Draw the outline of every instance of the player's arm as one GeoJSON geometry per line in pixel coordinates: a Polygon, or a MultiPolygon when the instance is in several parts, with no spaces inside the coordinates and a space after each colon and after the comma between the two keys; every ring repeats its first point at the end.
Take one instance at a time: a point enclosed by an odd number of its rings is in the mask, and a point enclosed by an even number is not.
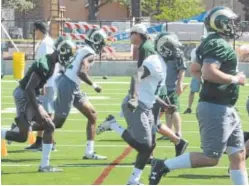
{"type": "Polygon", "coordinates": [[[151,74],[149,70],[146,66],[143,66],[139,68],[137,72],[133,75],[131,79],[130,90],[130,94],[131,98],[135,98],[136,97],[137,87],[138,84],[140,80],[145,78],[147,77],[151,74]]]}
{"type": "Polygon", "coordinates": [[[201,68],[202,68],[200,64],[195,62],[196,63],[191,63],[190,67],[190,71],[193,76],[199,80],[201,80],[201,68]]]}
{"type": "Polygon", "coordinates": [[[140,80],[145,78],[149,76],[151,74],[149,70],[146,66],[141,66],[143,67],[140,67],[136,74],[133,75],[131,79],[130,90],[130,100],[128,102],[128,107],[133,111],[138,105],[138,100],[136,99],[137,87],[138,84],[140,80]]]}
{"type": "Polygon", "coordinates": [[[41,81],[41,79],[39,75],[35,72],[33,72],[30,77],[29,81],[26,86],[25,89],[25,91],[30,102],[34,108],[38,110],[39,104],[37,102],[36,97],[36,93],[35,88],[38,87],[41,81]]]}
{"type": "Polygon", "coordinates": [[[83,81],[89,85],[92,86],[93,84],[93,83],[90,79],[88,75],[88,70],[89,72],[90,67],[94,60],[94,55],[90,55],[86,57],[81,61],[80,67],[78,71],[78,75],[82,81],[83,81]]]}
{"type": "Polygon", "coordinates": [[[218,61],[218,60],[210,58],[205,58],[203,62],[202,71],[202,75],[204,80],[215,83],[224,84],[232,84],[230,83],[244,85],[246,80],[246,78],[244,74],[243,73],[239,73],[234,76],[229,74],[227,74],[219,70],[220,66],[221,66],[221,62],[218,61]]]}
{"type": "Polygon", "coordinates": [[[157,95],[156,97],[156,101],[160,106],[164,108],[164,109],[168,114],[172,114],[176,111],[177,107],[176,105],[168,104],[163,100],[159,97],[157,95]]]}
{"type": "Polygon", "coordinates": [[[93,87],[97,92],[101,92],[101,88],[96,84],[92,82],[88,75],[88,72],[90,68],[94,61],[94,56],[93,54],[89,54],[86,58],[85,56],[81,62],[80,67],[78,71],[78,74],[79,78],[87,84],[93,87]]]}

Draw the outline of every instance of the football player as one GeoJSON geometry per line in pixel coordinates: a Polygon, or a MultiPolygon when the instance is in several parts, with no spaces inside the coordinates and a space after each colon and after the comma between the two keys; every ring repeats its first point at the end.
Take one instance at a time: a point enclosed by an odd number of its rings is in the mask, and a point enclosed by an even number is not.
{"type": "MultiPolygon", "coordinates": [[[[173,106],[169,106],[156,96],[159,92],[162,85],[164,84],[166,76],[166,64],[163,59],[161,55],[151,55],[142,62],[142,66],[138,69],[136,74],[132,77],[132,81],[130,89],[129,94],[124,100],[122,104],[122,111],[126,121],[128,125],[127,129],[123,128],[120,124],[119,125],[113,115],[109,115],[106,120],[99,125],[96,131],[98,135],[99,134],[109,129],[110,128],[114,131],[120,136],[131,146],[138,152],[135,164],[131,175],[128,181],[128,185],[135,185],[140,184],[140,179],[143,170],[155,146],[155,141],[153,138],[152,129],[154,125],[154,117],[152,112],[152,108],[156,100],[160,102],[165,108],[170,110],[176,108],[173,106]]],[[[168,35],[162,34],[157,38],[156,47],[158,49],[158,53],[161,54],[164,52],[165,45],[168,40],[168,35]]]]}
{"type": "Polygon", "coordinates": [[[94,150],[95,126],[96,126],[97,114],[95,109],[87,98],[86,94],[82,94],[80,90],[80,85],[83,80],[87,85],[92,86],[94,90],[98,93],[103,89],[95,83],[89,78],[88,73],[89,70],[94,63],[94,59],[96,55],[100,53],[102,49],[106,44],[107,34],[101,29],[92,29],[87,33],[87,37],[85,41],[86,45],[78,49],[73,59],[70,64],[68,64],[65,72],[57,81],[57,96],[55,102],[55,109],[54,122],[56,128],[61,128],[65,122],[70,112],[72,104],[83,115],[88,119],[86,128],[87,132],[87,142],[85,152],[83,159],[87,159],[102,160],[107,157],[96,154],[94,150]]]}
{"type": "Polygon", "coordinates": [[[230,177],[234,185],[248,185],[248,178],[245,161],[245,150],[243,138],[243,132],[241,128],[241,121],[234,107],[239,95],[239,86],[245,85],[246,81],[245,75],[237,70],[238,63],[236,55],[232,45],[227,41],[236,38],[237,34],[237,28],[236,21],[238,17],[233,11],[226,7],[216,7],[211,9],[205,19],[205,24],[206,28],[209,33],[197,49],[196,53],[198,62],[191,65],[191,70],[192,74],[199,78],[202,74],[203,82],[200,94],[200,98],[197,109],[197,118],[199,123],[201,140],[201,145],[203,152],[196,152],[186,153],[178,157],[166,160],[153,159],[152,164],[151,173],[149,177],[149,184],[154,185],[159,183],[163,175],[177,169],[205,167],[216,166],[225,150],[229,157],[230,165],[230,177]]]}
{"type": "Polygon", "coordinates": [[[42,157],[40,166],[38,170],[40,172],[59,172],[63,170],[51,167],[49,162],[50,160],[50,154],[52,149],[53,143],[53,136],[55,128],[54,122],[52,120],[41,104],[38,99],[39,91],[53,74],[55,66],[58,61],[63,65],[68,61],[70,61],[74,54],[73,52],[76,47],[74,43],[70,40],[66,38],[60,37],[56,42],[54,46],[54,52],[46,55],[38,59],[33,63],[24,77],[19,83],[18,87],[14,90],[13,94],[15,102],[16,108],[16,116],[15,120],[17,127],[15,127],[14,131],[10,131],[3,129],[1,131],[1,135],[2,139],[23,143],[26,142],[30,128],[32,127],[32,130],[37,131],[44,130],[43,138],[42,151],[42,157]]]}

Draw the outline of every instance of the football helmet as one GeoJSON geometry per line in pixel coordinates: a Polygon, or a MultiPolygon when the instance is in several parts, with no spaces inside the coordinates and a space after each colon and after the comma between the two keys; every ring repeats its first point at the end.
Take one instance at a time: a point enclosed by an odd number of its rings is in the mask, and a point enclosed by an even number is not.
{"type": "Polygon", "coordinates": [[[155,40],[155,50],[165,59],[173,59],[174,57],[178,57],[179,54],[178,54],[180,50],[178,49],[183,46],[182,45],[178,38],[175,34],[171,33],[164,32],[159,34],[158,34],[155,40]]]}
{"type": "Polygon", "coordinates": [[[239,16],[234,13],[230,8],[221,6],[219,6],[210,10],[207,15],[204,22],[206,28],[208,32],[216,32],[222,35],[227,36],[230,38],[234,38],[237,34],[237,32],[239,28],[238,22],[239,18],[239,16]]]}
{"type": "Polygon", "coordinates": [[[107,35],[104,30],[96,28],[92,28],[94,29],[89,30],[86,35],[85,43],[89,45],[95,52],[97,54],[99,54],[103,48],[105,46],[106,46],[107,35]]]}
{"type": "Polygon", "coordinates": [[[76,50],[76,46],[74,42],[69,38],[60,36],[57,40],[54,45],[55,49],[58,53],[58,59],[59,63],[63,66],[66,66],[71,63],[74,58],[74,57],[76,50]]]}

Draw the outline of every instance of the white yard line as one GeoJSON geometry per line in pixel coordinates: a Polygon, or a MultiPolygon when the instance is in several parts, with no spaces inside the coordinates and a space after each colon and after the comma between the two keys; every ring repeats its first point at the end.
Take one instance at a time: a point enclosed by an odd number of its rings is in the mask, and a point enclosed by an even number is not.
{"type": "MultiPolygon", "coordinates": [[[[60,167],[106,167],[110,165],[106,164],[102,164],[101,166],[101,163],[97,164],[99,163],[94,164],[96,163],[90,163],[92,164],[87,163],[83,164],[75,164],[71,163],[73,164],[63,164],[55,165],[53,166],[60,167]]],[[[37,167],[40,165],[38,164],[8,164],[2,163],[1,166],[4,167],[37,167]]],[[[209,167],[199,168],[202,169],[228,169],[228,167],[226,166],[216,166],[214,167],[209,167]]],[[[133,165],[122,165],[122,162],[121,165],[116,165],[115,168],[131,168],[135,166],[133,165]]],[[[151,166],[150,165],[146,165],[146,168],[151,168],[151,166]]],[[[246,169],[249,170],[249,168],[246,169]]]]}
{"type": "MultiPolygon", "coordinates": [[[[98,144],[94,145],[95,147],[112,148],[120,148],[127,147],[127,145],[125,144],[122,145],[118,144],[98,144]]],[[[85,147],[86,144],[62,144],[64,145],[59,144],[57,145],[56,143],[56,147],[69,147],[73,148],[80,147],[85,147]]],[[[13,143],[15,144],[8,145],[7,148],[14,147],[25,147],[28,145],[24,143],[20,144],[22,143],[13,143]]],[[[169,146],[170,145],[157,145],[156,148],[173,148],[173,145],[169,146]]],[[[196,146],[188,146],[188,149],[200,149],[200,147],[196,146]]],[[[95,142],[98,143],[98,141],[95,142]]]]}

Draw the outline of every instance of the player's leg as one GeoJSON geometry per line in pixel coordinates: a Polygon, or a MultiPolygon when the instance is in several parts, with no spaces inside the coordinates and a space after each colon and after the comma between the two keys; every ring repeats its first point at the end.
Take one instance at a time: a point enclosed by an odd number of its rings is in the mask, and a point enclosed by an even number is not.
{"type": "Polygon", "coordinates": [[[228,118],[232,124],[229,129],[233,131],[228,140],[227,145],[226,153],[228,154],[230,163],[230,167],[229,174],[230,172],[230,177],[234,185],[248,185],[248,176],[246,168],[245,153],[244,145],[243,132],[241,126],[240,118],[234,108],[229,108],[230,113],[228,118]]]}
{"type": "Polygon", "coordinates": [[[219,160],[223,153],[226,147],[227,142],[232,132],[231,127],[231,121],[229,117],[229,113],[227,111],[227,107],[220,105],[213,104],[204,102],[198,103],[197,112],[197,117],[199,122],[201,141],[202,153],[196,152],[186,153],[178,157],[166,160],[152,160],[152,169],[151,174],[149,179],[151,184],[158,184],[163,174],[167,173],[173,170],[179,169],[203,167],[214,166],[218,164],[219,160]]]}
{"type": "Polygon", "coordinates": [[[28,118],[27,113],[33,110],[31,109],[29,109],[29,102],[26,95],[25,94],[24,90],[23,90],[19,87],[18,87],[14,90],[13,95],[14,99],[16,108],[16,112],[17,116],[16,115],[15,121],[16,123],[14,128],[11,128],[14,130],[10,130],[2,129],[2,138],[7,140],[9,141],[24,142],[26,141],[28,137],[28,133],[30,128],[30,123],[28,120],[28,118]]]}
{"type": "Polygon", "coordinates": [[[99,160],[108,159],[104,156],[98,155],[94,150],[94,144],[96,128],[97,114],[95,109],[91,103],[90,103],[85,94],[81,94],[79,88],[80,87],[77,87],[74,92],[75,94],[75,98],[73,104],[87,119],[87,124],[86,128],[87,134],[87,141],[85,150],[85,154],[83,157],[83,159],[94,159],[99,160]]]}
{"type": "Polygon", "coordinates": [[[192,92],[192,89],[189,94],[188,103],[188,107],[184,112],[184,114],[191,114],[192,112],[192,104],[194,100],[195,92],[192,92]]]}
{"type": "Polygon", "coordinates": [[[132,117],[129,117],[133,120],[128,119],[130,120],[128,124],[129,126],[128,131],[130,135],[134,138],[139,145],[140,149],[136,149],[138,153],[136,159],[131,175],[128,182],[131,185],[140,184],[140,179],[144,168],[147,163],[150,156],[156,145],[154,140],[153,139],[152,130],[152,126],[154,126],[154,118],[152,112],[146,109],[146,107],[142,104],[140,104],[134,113],[132,117]]]}
{"type": "Polygon", "coordinates": [[[193,76],[191,82],[190,86],[190,90],[188,102],[188,107],[185,111],[184,114],[192,113],[192,106],[194,99],[195,93],[199,92],[200,88],[200,80],[199,80],[194,77],[193,76]]]}
{"type": "MultiPolygon", "coordinates": [[[[53,87],[44,87],[44,95],[40,96],[39,98],[44,108],[52,119],[54,112],[54,96],[55,92],[53,87]]],[[[24,148],[27,150],[29,150],[36,151],[41,150],[42,146],[42,141],[43,131],[37,131],[36,142],[28,147],[24,148]]],[[[55,150],[55,144],[53,147],[53,150],[55,150]]]]}
{"type": "Polygon", "coordinates": [[[154,116],[154,120],[157,127],[157,132],[164,136],[169,138],[175,145],[176,156],[178,156],[184,153],[188,145],[188,142],[186,140],[182,139],[179,137],[170,129],[165,125],[160,123],[160,117],[161,109],[164,109],[157,103],[155,103],[152,109],[153,114],[154,116]]]}
{"type": "Polygon", "coordinates": [[[62,74],[58,80],[57,78],[57,84],[56,82],[57,87],[57,91],[56,98],[54,102],[54,114],[53,121],[55,125],[55,128],[62,128],[70,112],[74,99],[74,91],[75,83],[68,78],[67,76],[63,75],[62,74]]]}
{"type": "Polygon", "coordinates": [[[168,102],[169,100],[170,104],[172,104],[177,106],[177,108],[176,112],[173,112],[175,113],[171,115],[167,114],[166,116],[166,120],[168,128],[172,129],[172,125],[174,126],[174,130],[177,136],[181,137],[182,136],[181,127],[181,122],[180,109],[180,105],[178,99],[178,97],[175,91],[168,91],[167,95],[168,97],[168,102]]]}
{"type": "MultiPolygon", "coordinates": [[[[40,165],[38,171],[41,172],[60,172],[63,170],[61,169],[55,168],[50,165],[50,155],[52,150],[54,139],[53,140],[54,136],[55,126],[50,116],[48,114],[46,118],[40,125],[42,127],[36,129],[41,129],[45,132],[43,132],[42,153],[42,156],[40,165]]],[[[39,108],[39,112],[46,113],[45,109],[41,106],[39,108]]]]}

